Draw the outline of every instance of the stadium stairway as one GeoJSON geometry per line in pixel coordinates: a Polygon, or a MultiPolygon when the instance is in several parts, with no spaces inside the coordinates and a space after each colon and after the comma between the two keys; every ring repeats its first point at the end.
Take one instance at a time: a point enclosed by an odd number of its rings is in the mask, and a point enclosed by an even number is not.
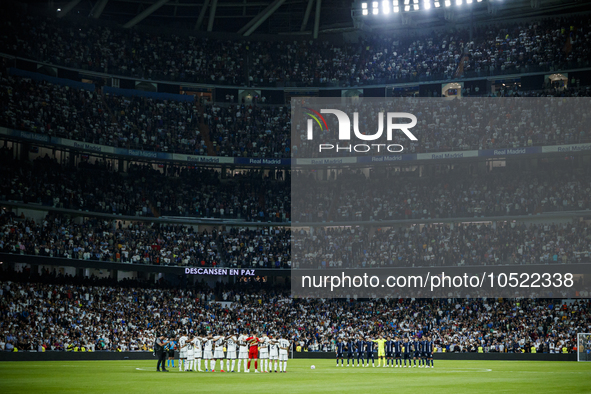
{"type": "Polygon", "coordinates": [[[119,123],[117,118],[110,107],[109,106],[104,98],[104,96],[101,90],[100,98],[103,106],[109,114],[111,121],[112,124],[116,124],[118,125],[119,123]]]}
{"type": "Polygon", "coordinates": [[[459,62],[458,66],[454,75],[454,78],[461,78],[464,72],[464,66],[465,62],[469,60],[469,56],[466,54],[464,54],[461,58],[459,62]]]}
{"type": "Polygon", "coordinates": [[[160,217],[160,212],[156,206],[149,200],[148,201],[148,207],[150,210],[153,216],[153,217],[158,218],[160,217]]]}
{"type": "MultiPolygon", "coordinates": [[[[216,237],[216,250],[220,252],[218,253],[219,259],[219,266],[223,267],[227,267],[227,265],[225,253],[222,253],[223,249],[224,251],[223,245],[223,241],[221,236],[216,237]]],[[[224,230],[225,232],[225,227],[224,230]]],[[[219,232],[218,235],[220,234],[219,232]]]]}
{"type": "Polygon", "coordinates": [[[208,156],[216,156],[216,152],[212,141],[211,140],[209,132],[209,127],[204,121],[204,110],[202,104],[196,104],[199,112],[199,129],[202,140],[204,141],[207,147],[208,156]]]}
{"type": "Polygon", "coordinates": [[[536,215],[540,214],[544,212],[543,206],[542,204],[538,204],[535,209],[533,213],[535,215],[536,215]]]}
{"type": "MultiPolygon", "coordinates": [[[[331,203],[329,209],[328,216],[326,220],[329,221],[334,221],[336,220],[336,216],[337,208],[339,205],[339,201],[338,197],[334,197],[336,198],[331,198],[331,203]]],[[[338,196],[342,193],[340,193],[341,187],[341,183],[339,182],[338,181],[333,192],[333,196],[338,196]]]]}
{"type": "Polygon", "coordinates": [[[261,188],[261,189],[258,194],[258,199],[259,207],[258,205],[259,210],[263,210],[264,211],[266,199],[265,196],[266,196],[266,192],[265,188],[261,188]]]}

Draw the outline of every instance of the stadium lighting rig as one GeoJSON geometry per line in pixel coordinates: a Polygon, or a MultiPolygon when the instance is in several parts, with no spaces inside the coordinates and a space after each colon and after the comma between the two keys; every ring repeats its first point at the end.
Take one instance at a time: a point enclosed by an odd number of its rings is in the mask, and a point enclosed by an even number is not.
{"type": "Polygon", "coordinates": [[[419,12],[425,10],[455,7],[460,7],[466,5],[470,5],[474,3],[481,3],[485,0],[381,0],[377,1],[357,1],[353,2],[352,17],[364,17],[381,16],[386,17],[392,14],[412,12],[419,12]]]}

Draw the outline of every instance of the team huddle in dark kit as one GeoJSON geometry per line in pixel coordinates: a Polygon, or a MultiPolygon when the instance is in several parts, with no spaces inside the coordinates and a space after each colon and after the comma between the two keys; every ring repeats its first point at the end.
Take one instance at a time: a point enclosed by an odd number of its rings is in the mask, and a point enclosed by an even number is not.
{"type": "Polygon", "coordinates": [[[345,354],[347,359],[347,367],[354,366],[357,359],[357,367],[368,367],[371,358],[372,367],[375,367],[375,358],[374,353],[377,349],[378,364],[377,367],[381,367],[382,361],[384,367],[407,367],[408,360],[408,367],[417,367],[417,361],[419,368],[433,368],[433,355],[434,345],[431,336],[424,336],[420,338],[416,336],[412,338],[405,337],[401,340],[399,336],[393,336],[381,334],[377,339],[362,336],[346,338],[338,337],[336,345],[337,368],[340,360],[343,367],[344,365],[345,354]]]}

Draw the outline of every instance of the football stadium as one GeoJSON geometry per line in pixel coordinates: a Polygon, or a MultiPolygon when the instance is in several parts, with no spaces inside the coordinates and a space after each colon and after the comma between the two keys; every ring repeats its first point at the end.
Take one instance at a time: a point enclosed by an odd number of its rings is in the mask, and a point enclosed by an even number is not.
{"type": "Polygon", "coordinates": [[[369,390],[422,393],[591,393],[591,1],[572,0],[2,0],[0,6],[0,385],[1,393],[113,393],[210,392],[357,393],[369,390]]]}

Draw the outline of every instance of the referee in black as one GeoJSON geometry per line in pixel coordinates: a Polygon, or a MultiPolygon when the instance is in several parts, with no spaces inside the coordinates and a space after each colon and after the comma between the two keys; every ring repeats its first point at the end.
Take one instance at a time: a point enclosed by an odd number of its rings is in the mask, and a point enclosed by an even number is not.
{"type": "Polygon", "coordinates": [[[170,372],[165,368],[166,362],[165,364],[167,353],[165,349],[165,345],[169,343],[171,340],[165,341],[165,335],[159,335],[155,341],[154,350],[158,358],[157,371],[161,371],[160,367],[162,364],[162,372],[170,372]]]}

